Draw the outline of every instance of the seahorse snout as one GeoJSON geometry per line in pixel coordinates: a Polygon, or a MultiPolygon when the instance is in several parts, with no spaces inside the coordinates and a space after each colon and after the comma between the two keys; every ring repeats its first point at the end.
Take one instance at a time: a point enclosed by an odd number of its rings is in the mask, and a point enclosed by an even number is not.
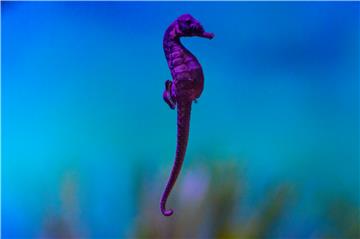
{"type": "Polygon", "coordinates": [[[201,35],[201,36],[208,39],[213,39],[215,35],[213,33],[205,32],[201,35]]]}

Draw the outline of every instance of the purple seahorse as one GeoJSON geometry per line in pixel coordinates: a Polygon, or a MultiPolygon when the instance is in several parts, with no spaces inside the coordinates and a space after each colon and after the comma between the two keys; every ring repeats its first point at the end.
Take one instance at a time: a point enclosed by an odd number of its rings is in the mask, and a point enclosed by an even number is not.
{"type": "Polygon", "coordinates": [[[177,18],[167,29],[164,36],[163,43],[166,59],[172,75],[173,81],[167,80],[165,83],[165,89],[163,95],[165,101],[173,110],[177,105],[177,141],[175,161],[172,169],[171,174],[161,199],[160,205],[161,211],[164,216],[172,216],[173,210],[166,210],[166,202],[180,172],[184,158],[188,141],[190,117],[192,102],[199,98],[203,90],[204,82],[204,78],[202,68],[196,57],[189,52],[180,42],[180,37],[191,37],[196,36],[210,39],[214,38],[214,34],[205,32],[199,21],[194,18],[189,14],[184,14],[177,18]]]}

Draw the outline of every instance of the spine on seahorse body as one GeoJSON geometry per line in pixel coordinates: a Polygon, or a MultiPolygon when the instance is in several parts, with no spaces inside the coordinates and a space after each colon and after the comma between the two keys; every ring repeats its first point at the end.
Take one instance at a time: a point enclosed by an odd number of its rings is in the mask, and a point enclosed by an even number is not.
{"type": "Polygon", "coordinates": [[[184,159],[188,141],[190,124],[190,117],[192,102],[190,101],[181,101],[177,103],[177,142],[175,159],[173,167],[167,184],[164,192],[161,199],[161,211],[164,216],[170,216],[174,213],[172,209],[166,210],[166,203],[169,195],[172,189],[181,170],[184,159]]]}

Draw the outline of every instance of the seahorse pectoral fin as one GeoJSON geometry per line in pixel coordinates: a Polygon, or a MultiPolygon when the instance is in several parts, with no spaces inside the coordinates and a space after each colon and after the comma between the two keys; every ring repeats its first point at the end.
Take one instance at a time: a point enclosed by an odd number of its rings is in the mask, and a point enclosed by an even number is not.
{"type": "Polygon", "coordinates": [[[165,90],[170,91],[171,90],[172,82],[170,80],[166,80],[165,83],[165,90]]]}
{"type": "Polygon", "coordinates": [[[165,89],[163,93],[163,97],[164,101],[168,104],[171,109],[175,109],[176,104],[175,100],[171,97],[171,90],[172,82],[170,80],[166,80],[165,83],[165,89]]]}

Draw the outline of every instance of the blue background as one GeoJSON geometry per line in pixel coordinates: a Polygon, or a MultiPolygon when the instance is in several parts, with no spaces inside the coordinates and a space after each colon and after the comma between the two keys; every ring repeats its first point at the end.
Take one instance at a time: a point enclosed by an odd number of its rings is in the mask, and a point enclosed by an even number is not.
{"type": "MultiPolygon", "coordinates": [[[[198,38],[184,39],[182,43],[197,56],[203,67],[205,76],[205,89],[198,103],[193,106],[190,139],[185,165],[198,156],[221,158],[222,154],[232,157],[243,167],[249,183],[249,207],[258,201],[269,184],[276,182],[291,182],[297,188],[298,196],[296,205],[279,227],[279,233],[291,232],[293,236],[309,236],[323,224],[318,214],[319,195],[343,195],[359,207],[358,97],[359,67],[359,3],[207,3],[203,2],[179,3],[104,2],[100,3],[2,2],[2,53],[2,233],[4,237],[38,237],[48,216],[60,214],[66,197],[76,191],[80,214],[76,226],[90,237],[123,237],[130,230],[137,211],[133,196],[133,169],[139,165],[145,165],[149,177],[159,181],[158,175],[169,173],[175,151],[176,115],[162,100],[164,81],[170,77],[162,47],[163,32],[177,16],[189,12],[202,23],[207,31],[216,33],[212,41],[198,38]]],[[[161,178],[158,185],[165,186],[165,178],[161,178]]]]}

